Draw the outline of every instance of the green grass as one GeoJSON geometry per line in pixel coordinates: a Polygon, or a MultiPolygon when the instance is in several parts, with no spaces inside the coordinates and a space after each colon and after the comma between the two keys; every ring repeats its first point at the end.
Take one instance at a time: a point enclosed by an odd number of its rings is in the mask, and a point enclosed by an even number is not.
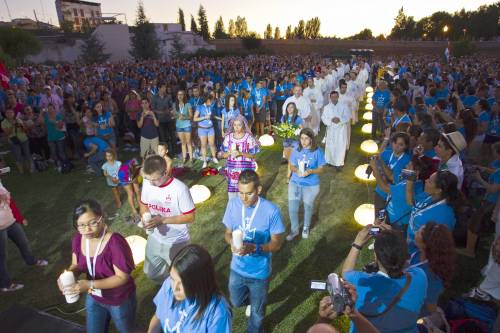
{"type": "MultiPolygon", "coordinates": [[[[321,190],[313,220],[314,227],[309,239],[284,243],[283,247],[273,258],[273,273],[269,291],[269,299],[266,317],[267,332],[304,332],[316,320],[318,303],[323,294],[309,291],[309,282],[313,279],[323,279],[331,272],[338,272],[359,227],[353,220],[353,211],[359,204],[373,202],[373,186],[356,181],[354,175],[355,166],[366,162],[366,157],[359,149],[360,142],[366,137],[357,125],[353,130],[351,146],[343,172],[338,173],[331,167],[321,176],[321,190]]],[[[23,176],[13,172],[2,180],[31,224],[25,229],[35,254],[49,260],[49,266],[44,269],[25,266],[15,246],[9,242],[9,253],[8,266],[15,282],[25,283],[25,288],[15,293],[0,295],[0,312],[17,302],[42,310],[55,305],[67,313],[83,308],[82,300],[74,305],[66,304],[56,285],[57,276],[70,263],[71,237],[75,232],[71,223],[71,212],[74,204],[81,198],[94,198],[103,203],[108,214],[115,211],[111,193],[102,177],[87,183],[83,166],[81,162],[76,171],[62,176],[53,170],[38,174],[23,176]]],[[[204,184],[212,190],[212,197],[206,202],[197,206],[196,221],[190,228],[192,241],[203,245],[209,250],[214,259],[219,282],[226,295],[230,260],[230,252],[223,239],[224,228],[221,222],[227,200],[225,180],[221,176],[201,177],[198,171],[202,164],[197,164],[197,169],[182,178],[187,185],[204,184]]],[[[263,178],[265,196],[281,207],[283,218],[288,228],[286,166],[281,164],[281,146],[277,144],[269,148],[264,148],[258,157],[259,173],[263,178]]],[[[140,325],[145,328],[154,311],[152,300],[159,288],[145,277],[141,265],[133,273],[137,286],[138,306],[137,318],[140,325]]],[[[480,267],[486,262],[487,250],[483,247],[477,260],[460,259],[454,286],[445,296],[465,291],[478,281],[480,267]]],[[[123,218],[130,214],[126,205],[119,212],[121,217],[109,223],[112,230],[125,235],[139,234],[145,236],[144,232],[123,222],[123,218]]],[[[234,332],[244,332],[246,325],[244,309],[235,309],[233,321],[234,332]]],[[[51,309],[53,314],[84,324],[84,312],[67,316],[51,309]]],[[[372,253],[364,249],[360,264],[371,261],[372,253]]],[[[339,323],[343,331],[347,331],[348,323],[344,320],[339,323]]]]}

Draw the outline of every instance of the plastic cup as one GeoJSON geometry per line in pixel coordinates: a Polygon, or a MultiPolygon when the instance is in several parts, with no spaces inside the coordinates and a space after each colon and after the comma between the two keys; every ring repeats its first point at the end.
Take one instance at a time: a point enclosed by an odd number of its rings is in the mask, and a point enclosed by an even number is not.
{"type": "MultiPolygon", "coordinates": [[[[61,275],[60,274],[59,280],[63,288],[64,289],[72,286],[76,283],[75,278],[73,272],[65,270],[61,275]]],[[[80,296],[78,293],[68,294],[65,293],[66,303],[70,304],[74,303],[78,301],[80,296]]]]}
{"type": "Polygon", "coordinates": [[[232,232],[232,239],[234,247],[239,250],[243,245],[243,234],[241,230],[237,229],[232,232]]]}

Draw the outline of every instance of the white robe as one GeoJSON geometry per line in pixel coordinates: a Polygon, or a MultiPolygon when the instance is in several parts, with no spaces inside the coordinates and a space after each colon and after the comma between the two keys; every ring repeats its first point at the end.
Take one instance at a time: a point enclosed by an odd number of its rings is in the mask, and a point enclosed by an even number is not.
{"type": "MultiPolygon", "coordinates": [[[[350,114],[350,121],[351,119],[354,124],[356,124],[358,120],[358,105],[352,95],[346,92],[345,94],[340,94],[339,92],[339,102],[346,104],[349,110],[350,114]]],[[[347,138],[347,145],[346,149],[349,149],[350,145],[351,127],[350,122],[347,126],[348,133],[347,138]]]]}
{"type": "Polygon", "coordinates": [[[320,120],[323,103],[323,96],[319,88],[315,86],[316,87],[310,88],[308,87],[304,89],[303,96],[309,99],[311,106],[311,118],[308,125],[303,127],[308,127],[314,131],[315,135],[319,134],[321,118],[320,120]]]}
{"type": "Polygon", "coordinates": [[[330,102],[324,109],[322,117],[322,121],[327,127],[326,135],[325,158],[326,162],[334,166],[343,166],[346,152],[348,128],[350,119],[350,111],[346,104],[339,102],[335,105],[330,102]],[[331,120],[335,117],[339,118],[340,122],[336,124],[331,120]]]}

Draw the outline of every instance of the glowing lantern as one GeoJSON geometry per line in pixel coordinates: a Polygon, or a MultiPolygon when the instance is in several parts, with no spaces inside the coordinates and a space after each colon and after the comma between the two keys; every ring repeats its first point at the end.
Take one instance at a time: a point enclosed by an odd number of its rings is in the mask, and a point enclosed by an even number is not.
{"type": "Polygon", "coordinates": [[[366,172],[366,171],[369,165],[370,164],[361,164],[363,165],[359,165],[355,170],[355,174],[356,178],[357,178],[364,181],[374,181],[375,179],[373,172],[370,175],[368,179],[366,172]]]}
{"type": "Polygon", "coordinates": [[[366,103],[368,104],[372,104],[373,101],[372,98],[367,98],[366,103]]]}
{"type": "Polygon", "coordinates": [[[373,110],[373,106],[370,102],[370,104],[366,104],[365,109],[367,111],[371,111],[373,110]]]}
{"type": "Polygon", "coordinates": [[[371,92],[367,94],[367,98],[372,98],[374,94],[375,93],[371,92]]]}
{"type": "Polygon", "coordinates": [[[365,92],[368,93],[372,93],[374,91],[373,88],[374,87],[369,86],[367,88],[366,86],[365,92]]]}
{"type": "Polygon", "coordinates": [[[126,237],[126,240],[132,252],[134,264],[136,265],[144,261],[145,259],[145,253],[147,240],[142,237],[137,235],[134,235],[126,237]]]}
{"type": "Polygon", "coordinates": [[[361,150],[362,150],[367,153],[372,154],[374,154],[378,152],[378,146],[376,142],[372,140],[366,140],[361,143],[361,150]]]}
{"type": "Polygon", "coordinates": [[[259,143],[264,147],[268,146],[272,146],[274,143],[274,139],[271,135],[267,134],[265,134],[259,137],[259,143]]]}
{"type": "Polygon", "coordinates": [[[364,133],[367,134],[371,134],[372,130],[372,123],[368,123],[363,125],[361,130],[363,134],[364,133]]]}
{"type": "Polygon", "coordinates": [[[356,209],[354,213],[354,218],[357,223],[363,226],[369,225],[374,223],[374,213],[375,209],[373,204],[363,204],[356,208],[356,209]]]}
{"type": "Polygon", "coordinates": [[[372,119],[372,112],[370,111],[366,112],[363,115],[363,119],[366,120],[371,121],[372,119]]]}
{"type": "Polygon", "coordinates": [[[259,163],[255,162],[255,172],[259,171],[258,170],[258,164],[259,163]]]}
{"type": "Polygon", "coordinates": [[[196,204],[201,203],[205,201],[210,198],[211,194],[210,190],[205,185],[201,185],[197,184],[195,185],[194,185],[190,188],[190,192],[194,203],[196,204]]]}

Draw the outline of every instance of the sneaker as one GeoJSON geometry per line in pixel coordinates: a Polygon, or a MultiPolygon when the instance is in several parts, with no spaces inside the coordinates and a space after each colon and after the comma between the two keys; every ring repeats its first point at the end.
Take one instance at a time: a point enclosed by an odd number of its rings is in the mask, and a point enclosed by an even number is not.
{"type": "Polygon", "coordinates": [[[40,267],[44,267],[48,265],[48,261],[44,259],[38,259],[35,264],[35,265],[40,267]]]}
{"type": "Polygon", "coordinates": [[[304,228],[302,233],[302,237],[303,239],[307,239],[309,235],[309,229],[304,228]]]}
{"type": "Polygon", "coordinates": [[[245,311],[245,315],[247,318],[250,317],[251,313],[251,306],[249,305],[247,305],[245,311]]]}
{"type": "Polygon", "coordinates": [[[286,236],[286,240],[288,241],[292,241],[296,236],[298,236],[299,233],[297,232],[291,232],[290,234],[286,236]]]}
{"type": "Polygon", "coordinates": [[[218,164],[219,162],[217,158],[215,157],[213,157],[212,160],[213,163],[218,164]]]}
{"type": "Polygon", "coordinates": [[[483,301],[491,301],[491,296],[480,288],[474,288],[461,296],[468,298],[472,298],[483,301]]]}

